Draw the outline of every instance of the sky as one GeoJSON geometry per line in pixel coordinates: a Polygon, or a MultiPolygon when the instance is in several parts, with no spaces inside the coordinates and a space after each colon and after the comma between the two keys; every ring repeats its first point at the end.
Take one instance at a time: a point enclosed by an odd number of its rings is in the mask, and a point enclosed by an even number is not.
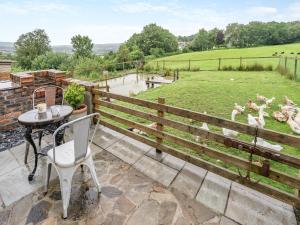
{"type": "Polygon", "coordinates": [[[118,43],[126,41],[133,33],[141,31],[144,26],[150,23],[155,23],[169,30],[176,35],[190,35],[196,33],[200,28],[211,29],[215,27],[221,28],[225,28],[228,23],[236,22],[241,23],[247,23],[250,21],[291,21],[300,20],[300,0],[250,0],[246,1],[238,0],[170,0],[166,1],[160,0],[70,0],[50,0],[46,1],[42,0],[12,0],[8,1],[0,0],[0,41],[5,41],[14,42],[22,34],[33,30],[37,28],[45,29],[51,41],[51,45],[70,44],[71,37],[77,34],[87,35],[92,39],[93,43],[118,43]]]}

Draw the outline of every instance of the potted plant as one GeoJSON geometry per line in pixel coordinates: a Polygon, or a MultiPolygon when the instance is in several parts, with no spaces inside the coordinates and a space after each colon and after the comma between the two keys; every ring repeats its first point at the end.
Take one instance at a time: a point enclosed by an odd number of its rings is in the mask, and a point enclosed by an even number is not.
{"type": "Polygon", "coordinates": [[[85,89],[84,87],[74,83],[71,83],[67,88],[64,94],[64,98],[70,106],[72,106],[74,110],[70,119],[73,120],[81,117],[87,115],[87,105],[83,104],[85,95],[85,89]]]}

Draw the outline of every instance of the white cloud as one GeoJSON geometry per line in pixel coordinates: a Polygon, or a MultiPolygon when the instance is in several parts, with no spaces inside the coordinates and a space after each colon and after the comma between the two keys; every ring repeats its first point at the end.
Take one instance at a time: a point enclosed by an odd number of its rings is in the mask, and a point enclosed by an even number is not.
{"type": "Polygon", "coordinates": [[[263,14],[272,14],[277,13],[277,9],[274,7],[270,7],[260,6],[258,7],[254,7],[250,9],[250,12],[254,13],[263,14]]]}
{"type": "Polygon", "coordinates": [[[58,3],[43,3],[36,1],[26,1],[24,2],[14,3],[10,2],[0,3],[1,14],[2,13],[15,14],[19,15],[23,15],[31,13],[60,12],[64,11],[64,12],[72,10],[72,6],[66,4],[58,3]]]}
{"type": "Polygon", "coordinates": [[[300,2],[294,2],[296,3],[291,3],[293,4],[289,5],[288,10],[289,11],[292,13],[294,13],[298,15],[299,18],[300,16],[300,2]]]}

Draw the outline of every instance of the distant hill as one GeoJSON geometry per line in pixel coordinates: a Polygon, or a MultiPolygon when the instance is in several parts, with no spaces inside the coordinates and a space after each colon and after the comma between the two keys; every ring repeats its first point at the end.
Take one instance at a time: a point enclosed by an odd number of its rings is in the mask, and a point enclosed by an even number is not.
{"type": "MultiPolygon", "coordinates": [[[[102,55],[110,51],[116,52],[120,45],[120,43],[111,43],[107,44],[94,44],[94,46],[93,51],[98,55],[102,55]]],[[[0,52],[12,53],[15,51],[13,42],[0,42],[0,52]]],[[[72,53],[72,46],[70,45],[54,45],[56,46],[52,46],[53,51],[58,52],[72,53]]]]}

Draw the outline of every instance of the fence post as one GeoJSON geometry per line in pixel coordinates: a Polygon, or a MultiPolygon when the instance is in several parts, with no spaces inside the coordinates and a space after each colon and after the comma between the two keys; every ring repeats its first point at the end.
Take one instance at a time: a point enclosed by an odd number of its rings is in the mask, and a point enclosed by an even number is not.
{"type": "Polygon", "coordinates": [[[188,68],[189,72],[191,69],[191,60],[189,58],[189,63],[188,68]]]}
{"type": "Polygon", "coordinates": [[[173,81],[177,80],[176,79],[176,70],[174,70],[173,73],[173,81]]]}
{"type": "Polygon", "coordinates": [[[160,62],[156,61],[156,68],[157,72],[159,68],[159,63],[160,62]]]}
{"type": "MultiPolygon", "coordinates": [[[[157,128],[156,126],[157,131],[163,131],[163,124],[159,123],[157,123],[157,128]]],[[[157,112],[157,116],[160,117],[162,117],[163,119],[164,115],[164,111],[162,110],[158,110],[157,112]]],[[[161,104],[165,104],[165,98],[159,97],[158,99],[158,103],[161,104]]],[[[156,137],[156,141],[158,145],[163,143],[163,139],[161,138],[156,137]]],[[[162,153],[162,151],[156,148],[156,153],[162,153]]]]}
{"type": "Polygon", "coordinates": [[[220,72],[221,68],[221,58],[219,58],[219,62],[218,69],[220,72]]]}
{"type": "Polygon", "coordinates": [[[298,62],[297,57],[295,57],[295,63],[294,72],[294,76],[295,82],[297,79],[297,60],[298,62]]]}
{"type": "Polygon", "coordinates": [[[285,66],[284,67],[286,71],[287,67],[287,55],[285,58],[285,65],[284,63],[285,66]]]}
{"type": "MultiPolygon", "coordinates": [[[[93,107],[92,112],[95,112],[96,108],[97,110],[98,105],[97,105],[95,100],[99,100],[100,98],[100,97],[99,93],[95,93],[94,90],[98,91],[96,90],[100,91],[100,90],[99,86],[93,86],[92,89],[92,101],[93,107]]],[[[97,120],[94,116],[93,121],[94,124],[98,123],[97,122],[97,120]]]]}
{"type": "MultiPolygon", "coordinates": [[[[295,195],[298,197],[300,197],[300,190],[299,189],[295,189],[295,195]]],[[[298,178],[300,178],[300,170],[298,170],[298,178]]]]}
{"type": "Polygon", "coordinates": [[[240,57],[240,67],[242,67],[242,57],[240,57]]]}
{"type": "Polygon", "coordinates": [[[163,60],[163,71],[165,68],[165,60],[163,60]]]}

